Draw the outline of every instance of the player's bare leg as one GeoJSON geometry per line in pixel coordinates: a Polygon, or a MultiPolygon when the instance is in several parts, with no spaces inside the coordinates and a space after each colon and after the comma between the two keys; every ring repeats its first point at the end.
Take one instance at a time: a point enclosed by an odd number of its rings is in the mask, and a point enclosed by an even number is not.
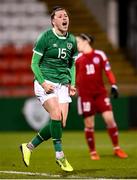
{"type": "Polygon", "coordinates": [[[62,117],[62,126],[65,127],[66,126],[66,122],[68,114],[68,112],[69,104],[67,103],[61,103],[59,104],[60,106],[62,117]]]}
{"type": "MultiPolygon", "coordinates": [[[[63,111],[62,110],[59,103],[57,98],[55,97],[52,98],[48,100],[44,103],[44,108],[49,112],[51,119],[51,125],[50,127],[51,131],[51,135],[53,142],[54,147],[56,156],[56,163],[60,166],[62,170],[67,171],[73,171],[73,169],[72,167],[67,160],[62,149],[62,144],[61,140],[62,136],[62,123],[61,121],[63,116],[63,112],[67,112],[68,114],[68,111],[65,111],[66,110],[63,111]]],[[[67,103],[65,107],[68,108],[68,104],[67,103]]]]}

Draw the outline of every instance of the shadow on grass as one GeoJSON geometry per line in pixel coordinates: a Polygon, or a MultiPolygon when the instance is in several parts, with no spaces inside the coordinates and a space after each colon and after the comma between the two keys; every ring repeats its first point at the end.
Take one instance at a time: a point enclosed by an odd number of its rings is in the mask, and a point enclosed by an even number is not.
{"type": "Polygon", "coordinates": [[[72,178],[77,178],[75,179],[82,178],[88,178],[93,177],[92,174],[95,174],[97,172],[102,172],[106,170],[104,168],[100,168],[98,169],[85,169],[75,170],[72,172],[65,172],[59,173],[61,178],[69,178],[67,179],[72,178]]]}

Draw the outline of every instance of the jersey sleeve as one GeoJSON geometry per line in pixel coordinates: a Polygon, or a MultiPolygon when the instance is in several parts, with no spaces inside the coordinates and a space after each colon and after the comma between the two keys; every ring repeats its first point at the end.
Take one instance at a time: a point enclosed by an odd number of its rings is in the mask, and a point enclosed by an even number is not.
{"type": "Polygon", "coordinates": [[[107,77],[110,84],[112,85],[116,84],[116,79],[114,73],[112,72],[110,63],[107,57],[103,51],[102,61],[103,67],[103,68],[107,77]]]}
{"type": "Polygon", "coordinates": [[[78,54],[77,47],[76,39],[74,37],[74,45],[72,57],[72,63],[70,71],[71,75],[71,85],[75,85],[76,69],[75,71],[75,60],[78,54]]]}
{"type": "Polygon", "coordinates": [[[39,64],[41,57],[40,55],[34,52],[32,58],[31,64],[31,68],[34,74],[36,79],[37,79],[40,84],[41,84],[45,81],[43,76],[40,70],[39,65],[39,64]]]}
{"type": "Polygon", "coordinates": [[[75,86],[75,75],[76,77],[75,72],[76,74],[75,69],[75,65],[73,64],[70,70],[71,76],[71,85],[75,86]]]}
{"type": "Polygon", "coordinates": [[[111,85],[115,85],[116,83],[116,79],[114,74],[111,70],[106,72],[106,76],[108,77],[109,82],[111,85]]]}
{"type": "Polygon", "coordinates": [[[37,39],[34,45],[33,52],[34,52],[39,55],[42,56],[43,56],[45,50],[46,42],[45,44],[46,40],[46,33],[44,32],[40,34],[37,39]]]}
{"type": "Polygon", "coordinates": [[[73,59],[75,59],[78,53],[77,45],[76,38],[74,38],[74,46],[73,59]]]}

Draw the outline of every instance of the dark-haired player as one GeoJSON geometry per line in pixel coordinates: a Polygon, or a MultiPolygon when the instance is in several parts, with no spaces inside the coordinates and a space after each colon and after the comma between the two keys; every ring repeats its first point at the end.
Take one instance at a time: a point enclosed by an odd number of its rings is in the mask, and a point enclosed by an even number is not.
{"type": "Polygon", "coordinates": [[[118,138],[118,130],[117,125],[114,119],[112,108],[108,94],[104,85],[103,78],[103,71],[104,71],[111,85],[111,95],[115,98],[119,97],[118,96],[118,90],[115,77],[111,69],[111,67],[108,59],[104,52],[100,50],[93,49],[92,46],[94,40],[92,36],[85,34],[81,34],[76,38],[77,40],[77,46],[78,50],[80,53],[75,63],[76,67],[76,87],[78,92],[79,100],[79,110],[81,109],[84,118],[85,130],[84,128],[85,136],[89,148],[90,154],[90,156],[92,160],[96,160],[100,159],[100,157],[96,150],[95,146],[94,131],[94,120],[96,113],[101,113],[104,120],[106,124],[108,132],[112,142],[115,155],[121,158],[127,158],[127,154],[120,148],[118,138]]]}
{"type": "Polygon", "coordinates": [[[63,8],[58,6],[54,8],[51,14],[51,20],[52,28],[41,33],[38,38],[34,46],[31,67],[35,77],[34,86],[34,90],[35,94],[40,101],[45,110],[49,113],[51,119],[49,124],[42,128],[34,138],[28,143],[24,143],[21,145],[21,149],[23,157],[23,160],[26,166],[29,166],[31,153],[35,147],[36,147],[44,141],[48,140],[48,139],[52,138],[53,143],[55,151],[56,160],[57,164],[61,167],[62,170],[67,171],[73,171],[72,167],[67,160],[63,152],[61,139],[62,137],[62,126],[65,127],[68,113],[68,107],[71,100],[70,96],[75,94],[75,89],[71,75],[71,70],[73,75],[73,57],[77,50],[76,45],[76,39],[72,34],[68,32],[69,20],[67,11],[63,8]]]}

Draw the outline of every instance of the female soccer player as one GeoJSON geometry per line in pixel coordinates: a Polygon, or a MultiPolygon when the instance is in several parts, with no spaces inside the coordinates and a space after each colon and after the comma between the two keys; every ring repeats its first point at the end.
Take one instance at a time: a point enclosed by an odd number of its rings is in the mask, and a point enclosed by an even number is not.
{"type": "Polygon", "coordinates": [[[67,11],[61,7],[55,7],[51,15],[51,23],[53,28],[43,32],[40,34],[34,46],[31,67],[35,77],[34,86],[34,90],[35,94],[40,101],[45,110],[49,113],[51,119],[49,124],[42,128],[34,138],[28,143],[24,143],[21,145],[21,149],[23,157],[23,160],[26,166],[29,166],[30,158],[32,150],[44,141],[49,140],[47,139],[52,138],[55,151],[56,159],[56,163],[60,166],[62,170],[67,171],[73,171],[72,167],[67,160],[63,152],[61,139],[62,137],[62,126],[65,127],[68,113],[68,107],[71,100],[70,96],[75,94],[76,90],[71,79],[71,70],[73,70],[73,56],[77,50],[76,41],[75,37],[70,33],[68,33],[69,19],[67,11]]]}
{"type": "Polygon", "coordinates": [[[94,40],[92,36],[86,34],[82,34],[76,38],[77,40],[77,46],[78,50],[80,53],[75,63],[76,67],[76,86],[78,93],[80,106],[82,111],[84,118],[85,129],[84,130],[88,146],[89,146],[90,156],[92,160],[96,160],[100,159],[100,157],[96,150],[95,146],[94,131],[94,120],[96,113],[101,113],[104,120],[107,126],[107,129],[113,144],[114,152],[115,155],[121,158],[127,158],[127,154],[120,148],[118,140],[118,130],[116,122],[115,122],[109,97],[103,82],[103,69],[111,85],[111,93],[116,99],[118,96],[118,89],[116,85],[116,82],[115,77],[112,71],[110,66],[109,61],[104,52],[100,50],[96,50],[92,48],[92,45],[94,40]]]}

